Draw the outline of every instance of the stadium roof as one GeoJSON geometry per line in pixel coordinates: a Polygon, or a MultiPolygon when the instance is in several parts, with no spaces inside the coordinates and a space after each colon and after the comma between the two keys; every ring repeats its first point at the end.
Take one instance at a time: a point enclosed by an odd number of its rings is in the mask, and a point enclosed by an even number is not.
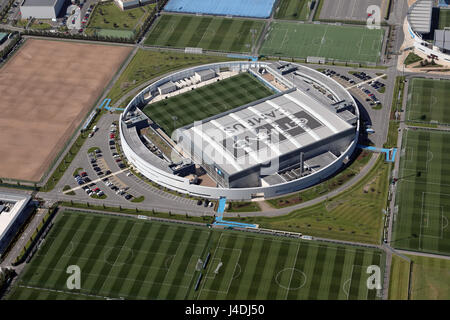
{"type": "Polygon", "coordinates": [[[437,46],[446,50],[450,50],[450,30],[435,30],[435,35],[434,39],[435,43],[435,46],[437,46]]]}
{"type": "Polygon", "coordinates": [[[4,211],[0,213],[0,239],[2,239],[7,233],[9,229],[14,223],[21,213],[25,208],[31,198],[29,195],[22,195],[6,193],[1,192],[0,195],[0,200],[6,202],[10,203],[14,203],[13,207],[11,208],[9,212],[4,212],[4,211]]]}
{"type": "Polygon", "coordinates": [[[25,0],[25,2],[20,6],[54,6],[55,4],[58,0],[25,0]]]}
{"type": "Polygon", "coordinates": [[[431,24],[433,1],[431,0],[419,0],[411,6],[408,13],[408,21],[410,25],[413,30],[419,33],[425,34],[430,32],[431,28],[431,24]]]}
{"type": "Polygon", "coordinates": [[[217,164],[230,175],[279,157],[294,151],[303,149],[317,142],[355,128],[329,109],[307,94],[299,90],[294,90],[264,101],[257,104],[235,109],[227,113],[206,119],[203,123],[184,127],[183,138],[183,148],[187,151],[185,146],[190,145],[202,151],[209,150],[206,156],[217,164]]]}

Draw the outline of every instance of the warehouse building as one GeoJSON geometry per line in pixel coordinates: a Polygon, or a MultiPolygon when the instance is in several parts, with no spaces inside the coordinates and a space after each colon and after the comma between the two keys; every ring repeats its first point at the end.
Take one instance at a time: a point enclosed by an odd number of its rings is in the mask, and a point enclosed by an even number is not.
{"type": "Polygon", "coordinates": [[[174,83],[175,82],[169,81],[164,84],[158,87],[158,91],[160,95],[167,94],[176,90],[177,90],[176,84],[174,83]]]}
{"type": "Polygon", "coordinates": [[[208,70],[203,70],[196,72],[195,73],[195,79],[200,82],[209,80],[217,76],[215,71],[211,69],[206,69],[208,70]]]}
{"type": "Polygon", "coordinates": [[[114,1],[118,7],[122,10],[125,10],[138,7],[138,6],[145,5],[157,2],[157,0],[114,0],[114,1]]]}
{"type": "Polygon", "coordinates": [[[5,251],[17,232],[28,218],[32,211],[32,207],[30,205],[31,197],[28,195],[20,195],[1,192],[0,195],[0,257],[5,251]]]}
{"type": "Polygon", "coordinates": [[[22,19],[34,18],[41,19],[49,19],[56,20],[62,8],[66,1],[67,0],[25,0],[22,4],[20,8],[22,19]]]}

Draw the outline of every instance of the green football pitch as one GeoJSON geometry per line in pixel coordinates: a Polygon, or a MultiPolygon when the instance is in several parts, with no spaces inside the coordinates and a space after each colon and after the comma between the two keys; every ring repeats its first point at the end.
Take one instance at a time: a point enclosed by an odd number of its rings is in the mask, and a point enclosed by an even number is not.
{"type": "Polygon", "coordinates": [[[229,52],[251,52],[253,43],[259,38],[264,22],[255,20],[250,20],[208,17],[202,17],[164,14],[158,20],[155,27],[151,30],[145,42],[146,45],[150,45],[181,48],[188,47],[197,47],[209,50],[215,50],[229,52]],[[252,30],[255,30],[253,35],[252,30]]]}
{"type": "Polygon", "coordinates": [[[298,20],[306,20],[310,13],[310,9],[308,5],[311,2],[307,0],[281,0],[275,14],[275,19],[298,20]]]}
{"type": "Polygon", "coordinates": [[[449,104],[448,102],[450,98],[450,80],[438,80],[419,78],[413,78],[409,84],[406,111],[407,112],[406,117],[407,121],[418,122],[426,122],[446,124],[450,124],[450,115],[447,111],[449,104]]]}
{"type": "Polygon", "coordinates": [[[450,27],[450,10],[446,9],[440,9],[439,14],[439,29],[443,29],[447,27],[450,27]]]}
{"type": "Polygon", "coordinates": [[[401,152],[399,178],[397,189],[396,205],[398,205],[398,212],[394,221],[394,236],[393,247],[446,254],[450,254],[450,229],[447,224],[450,217],[450,148],[448,144],[450,133],[440,131],[422,130],[409,130],[404,133],[401,152]]]}
{"type": "Polygon", "coordinates": [[[336,59],[341,61],[368,62],[376,63],[379,59],[383,39],[384,29],[376,30],[371,30],[365,27],[359,26],[340,26],[320,24],[303,24],[287,22],[273,22],[260,51],[262,55],[304,58],[309,56],[336,59]]]}
{"type": "Polygon", "coordinates": [[[273,92],[260,82],[248,73],[242,73],[240,74],[187,92],[150,104],[143,109],[144,113],[162,128],[169,136],[175,129],[192,123],[251,102],[271,95],[273,92]],[[175,115],[176,117],[176,122],[173,121],[175,115]]]}
{"type": "Polygon", "coordinates": [[[381,250],[323,243],[226,230],[222,230],[179,224],[171,224],[133,218],[66,211],[60,214],[45,241],[25,269],[9,295],[9,299],[213,299],[378,299],[377,291],[367,289],[367,266],[372,265],[384,265],[384,254],[381,250]],[[70,275],[66,272],[69,265],[79,265],[81,277],[80,289],[69,290],[66,283],[70,275]],[[202,265],[209,253],[210,257],[205,269],[202,265]],[[197,280],[201,273],[203,278],[196,289],[197,280]]]}

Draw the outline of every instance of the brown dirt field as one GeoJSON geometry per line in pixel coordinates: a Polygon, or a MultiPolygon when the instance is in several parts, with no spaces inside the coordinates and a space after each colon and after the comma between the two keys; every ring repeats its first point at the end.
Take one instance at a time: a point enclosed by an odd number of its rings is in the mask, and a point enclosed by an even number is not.
{"type": "Polygon", "coordinates": [[[124,46],[111,46],[70,42],[28,39],[14,56],[0,71],[0,148],[1,152],[0,169],[0,177],[20,180],[39,181],[58,153],[82,121],[132,49],[124,46]]]}

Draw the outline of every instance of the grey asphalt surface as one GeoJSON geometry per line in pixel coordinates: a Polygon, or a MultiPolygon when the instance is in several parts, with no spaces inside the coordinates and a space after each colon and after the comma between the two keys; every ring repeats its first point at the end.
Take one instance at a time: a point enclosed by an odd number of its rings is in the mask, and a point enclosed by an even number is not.
{"type": "MultiPolygon", "coordinates": [[[[366,21],[367,17],[367,8],[371,5],[375,5],[381,8],[382,4],[385,0],[325,0],[320,13],[320,19],[348,20],[362,21],[366,21]]],[[[381,12],[381,17],[383,17],[385,13],[381,12]]]]}

